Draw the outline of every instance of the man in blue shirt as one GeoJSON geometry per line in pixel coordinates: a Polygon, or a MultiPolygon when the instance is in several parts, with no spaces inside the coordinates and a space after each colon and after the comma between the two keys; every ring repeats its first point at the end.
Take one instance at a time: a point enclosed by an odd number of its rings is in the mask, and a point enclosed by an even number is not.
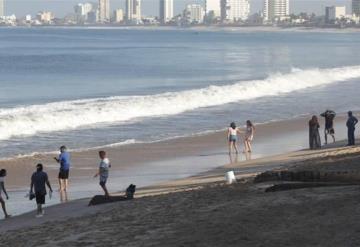
{"type": "Polygon", "coordinates": [[[55,157],[54,159],[60,164],[60,169],[58,177],[59,181],[60,191],[67,191],[68,187],[68,182],[70,166],[70,154],[66,151],[66,147],[65,146],[61,146],[60,149],[60,154],[58,158],[55,157]]]}
{"type": "Polygon", "coordinates": [[[346,123],[348,130],[348,146],[354,146],[355,144],[355,127],[358,122],[358,119],[355,117],[354,117],[352,112],[350,110],[348,113],[348,119],[346,123]]]}

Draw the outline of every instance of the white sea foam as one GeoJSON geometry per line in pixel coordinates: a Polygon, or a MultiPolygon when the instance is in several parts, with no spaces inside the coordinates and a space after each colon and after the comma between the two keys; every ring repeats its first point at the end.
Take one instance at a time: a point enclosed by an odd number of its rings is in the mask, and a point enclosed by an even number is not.
{"type": "Polygon", "coordinates": [[[5,109],[0,109],[0,140],[6,140],[18,136],[30,136],[42,132],[48,132],[68,130],[105,124],[119,124],[139,118],[174,115],[200,108],[215,106],[267,96],[274,96],[299,90],[348,80],[360,77],[360,66],[351,66],[339,68],[302,70],[296,69],[287,74],[276,73],[263,80],[243,81],[231,85],[219,86],[210,86],[205,88],[143,96],[123,96],[103,98],[81,100],[57,102],[40,105],[35,105],[5,109]]]}

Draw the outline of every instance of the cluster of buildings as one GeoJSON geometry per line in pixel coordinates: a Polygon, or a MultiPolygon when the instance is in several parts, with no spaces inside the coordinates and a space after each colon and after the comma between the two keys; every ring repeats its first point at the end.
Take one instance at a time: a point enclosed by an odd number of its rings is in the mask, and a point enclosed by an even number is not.
{"type": "MultiPolygon", "coordinates": [[[[257,13],[250,15],[250,8],[251,0],[203,0],[204,4],[198,4],[194,3],[186,5],[181,13],[174,14],[174,0],[159,0],[159,13],[157,17],[144,17],[142,14],[142,0],[125,0],[125,8],[111,9],[110,0],[93,0],[97,2],[91,2],[79,3],[74,6],[74,11],[63,18],[56,18],[52,12],[48,11],[42,11],[33,17],[29,15],[17,20],[16,15],[6,16],[4,12],[4,0],[0,0],[0,25],[17,25],[21,24],[32,25],[180,25],[184,26],[193,25],[249,25],[253,24],[262,25],[270,25],[282,23],[293,24],[302,24],[313,20],[314,18],[307,15],[301,14],[297,16],[290,14],[290,0],[263,0],[263,10],[257,13]]],[[[331,6],[325,8],[325,14],[321,19],[317,19],[319,23],[332,25],[342,23],[359,23],[360,11],[360,0],[352,0],[352,15],[347,14],[346,6],[331,6]]]]}

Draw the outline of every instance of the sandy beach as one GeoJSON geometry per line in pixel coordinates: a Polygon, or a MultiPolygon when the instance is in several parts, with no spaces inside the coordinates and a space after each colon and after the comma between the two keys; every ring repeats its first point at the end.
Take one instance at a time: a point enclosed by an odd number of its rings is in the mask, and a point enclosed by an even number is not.
{"type": "MultiPolygon", "coordinates": [[[[360,180],[360,169],[358,165],[360,158],[360,147],[345,147],[346,142],[341,141],[316,151],[301,150],[297,151],[288,150],[291,146],[292,140],[307,140],[307,135],[299,139],[292,139],[305,134],[304,122],[308,117],[260,126],[257,132],[260,140],[270,142],[271,146],[280,145],[279,150],[286,151],[267,155],[259,153],[259,157],[250,160],[234,161],[213,169],[201,172],[194,176],[159,183],[139,189],[134,200],[96,206],[88,207],[89,199],[80,199],[46,208],[46,216],[40,219],[34,219],[34,211],[0,222],[0,246],[179,246],[358,246],[360,242],[357,232],[359,225],[357,208],[360,180]],[[228,186],[224,181],[224,173],[233,169],[239,182],[228,186]],[[282,142],[281,131],[287,126],[287,149],[282,142]],[[266,192],[270,187],[275,192],[266,192]]],[[[224,133],[217,133],[209,135],[172,140],[165,142],[142,146],[144,156],[126,160],[125,153],[137,152],[139,148],[135,145],[111,149],[109,153],[129,166],[139,164],[145,160],[170,162],[174,155],[179,159],[204,155],[206,162],[211,162],[214,156],[207,157],[204,152],[226,154],[226,146],[219,149],[224,142],[208,141],[216,139],[223,140],[224,133]]],[[[88,159],[95,159],[96,152],[74,153],[76,163],[86,165],[88,159]]],[[[336,124],[339,136],[343,135],[340,127],[344,120],[343,116],[339,116],[336,124]]],[[[50,157],[33,157],[34,161],[38,158],[50,161],[50,157]]],[[[23,164],[28,164],[29,160],[22,160],[23,164]]]]}

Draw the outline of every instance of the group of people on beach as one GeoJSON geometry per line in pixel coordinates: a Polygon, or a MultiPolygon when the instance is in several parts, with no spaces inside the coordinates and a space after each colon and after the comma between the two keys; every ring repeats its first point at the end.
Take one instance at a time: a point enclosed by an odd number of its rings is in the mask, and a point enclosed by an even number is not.
{"type": "MultiPolygon", "coordinates": [[[[42,217],[44,214],[43,206],[46,200],[46,195],[48,194],[51,199],[53,191],[47,172],[44,172],[44,165],[40,163],[36,165],[36,171],[32,174],[31,178],[30,191],[28,195],[29,199],[31,200],[35,199],[37,207],[37,212],[36,217],[42,217]],[[49,193],[47,193],[46,187],[47,185],[49,193]]],[[[60,165],[59,174],[58,172],[59,192],[61,193],[65,193],[68,191],[69,181],[68,183],[69,178],[71,162],[70,161],[70,154],[65,146],[61,146],[59,156],[54,158],[60,165]]],[[[109,175],[109,169],[111,166],[109,159],[108,159],[105,151],[99,151],[100,163],[97,171],[94,177],[99,177],[99,183],[105,194],[105,198],[110,196],[108,191],[106,185],[109,175]]],[[[4,169],[0,169],[0,200],[1,206],[6,219],[12,216],[7,212],[4,198],[2,196],[2,192],[4,193],[6,200],[9,200],[9,196],[6,190],[5,185],[5,178],[7,175],[7,171],[4,169]]]]}
{"type": "MultiPolygon", "coordinates": [[[[238,141],[238,134],[242,134],[243,132],[237,127],[235,122],[232,122],[229,127],[227,133],[227,138],[229,146],[229,154],[231,154],[234,150],[237,155],[239,152],[237,145],[238,141]]],[[[255,132],[255,128],[253,124],[250,120],[246,120],[246,126],[244,138],[244,153],[251,153],[252,151],[252,144],[251,146],[254,136],[255,132]]]]}
{"type": "MultiPolygon", "coordinates": [[[[309,124],[309,146],[311,150],[317,149],[321,148],[320,127],[319,121],[317,116],[313,115],[311,119],[308,124],[309,124]]],[[[332,137],[334,143],[335,141],[335,137],[334,120],[336,116],[335,112],[331,110],[327,110],[323,113],[319,115],[325,119],[324,137],[326,146],[328,143],[328,134],[332,137]]],[[[348,118],[346,123],[348,140],[348,146],[355,146],[355,131],[358,120],[353,114],[351,110],[348,113],[348,118]]]]}

